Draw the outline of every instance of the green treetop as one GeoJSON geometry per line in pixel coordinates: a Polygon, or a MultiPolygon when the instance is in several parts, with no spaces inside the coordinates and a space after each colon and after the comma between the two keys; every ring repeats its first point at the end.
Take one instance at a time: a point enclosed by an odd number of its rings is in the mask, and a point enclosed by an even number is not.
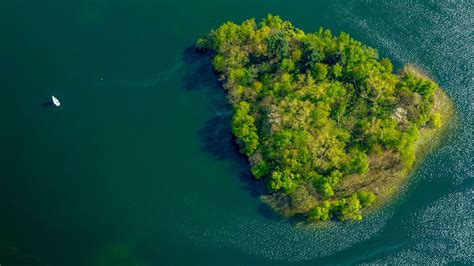
{"type": "Polygon", "coordinates": [[[380,59],[377,50],[366,46],[344,33],[335,36],[328,30],[321,29],[313,33],[305,33],[277,16],[269,15],[258,24],[253,18],[238,25],[228,21],[196,42],[197,47],[213,54],[212,65],[221,78],[223,86],[228,91],[228,99],[234,110],[232,121],[232,131],[243,152],[249,159],[252,174],[266,183],[270,192],[295,197],[301,187],[306,187],[317,204],[307,213],[310,220],[327,220],[333,217],[345,221],[362,219],[360,210],[369,206],[375,199],[375,194],[367,190],[348,195],[338,189],[338,184],[346,175],[366,175],[370,168],[370,157],[390,152],[399,154],[400,164],[409,167],[415,159],[413,144],[418,136],[418,128],[429,122],[434,127],[440,127],[439,115],[431,115],[433,92],[437,87],[432,81],[406,71],[396,75],[389,59],[380,59]]]}

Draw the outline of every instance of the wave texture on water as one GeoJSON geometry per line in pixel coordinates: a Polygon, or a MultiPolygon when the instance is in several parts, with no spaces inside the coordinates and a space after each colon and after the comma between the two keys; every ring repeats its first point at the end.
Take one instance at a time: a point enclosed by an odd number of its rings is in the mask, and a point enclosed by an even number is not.
{"type": "Polygon", "coordinates": [[[319,257],[328,256],[337,252],[345,249],[355,244],[369,239],[376,235],[385,225],[392,213],[390,210],[370,216],[361,221],[350,224],[337,223],[330,225],[326,228],[300,227],[298,228],[285,221],[263,221],[251,219],[247,219],[244,217],[234,219],[232,225],[210,228],[200,231],[193,232],[189,237],[199,244],[210,245],[214,248],[227,247],[237,247],[249,254],[252,254],[276,260],[296,261],[307,260],[319,257]]]}
{"type": "MultiPolygon", "coordinates": [[[[441,199],[421,199],[430,202],[421,210],[414,209],[415,216],[409,218],[401,217],[410,225],[405,229],[411,236],[408,242],[404,242],[391,254],[368,260],[376,264],[433,264],[459,262],[468,263],[473,261],[473,189],[466,191],[466,187],[471,188],[473,158],[472,153],[473,141],[472,112],[474,105],[472,100],[474,75],[474,35],[472,29],[474,25],[472,3],[461,3],[433,1],[428,4],[420,1],[338,1],[331,6],[343,26],[363,34],[369,38],[369,44],[401,64],[411,63],[426,71],[453,99],[460,115],[460,123],[455,127],[451,127],[444,144],[417,169],[414,179],[416,188],[428,183],[451,184],[441,199]]],[[[277,260],[297,261],[314,259],[331,255],[373,238],[388,230],[386,225],[398,207],[407,203],[398,204],[405,197],[410,196],[413,201],[412,186],[409,190],[405,187],[394,202],[398,202],[380,212],[354,224],[337,224],[324,229],[306,228],[296,228],[286,222],[236,217],[231,224],[195,232],[189,236],[196,242],[214,247],[237,247],[247,253],[277,260]]]]}
{"type": "Polygon", "coordinates": [[[411,239],[415,244],[410,248],[402,250],[383,259],[372,262],[378,264],[387,264],[391,265],[410,264],[429,265],[459,262],[468,264],[473,262],[474,246],[474,224],[472,219],[474,216],[474,189],[463,192],[453,193],[437,201],[431,206],[416,214],[409,225],[413,226],[411,239]]]}

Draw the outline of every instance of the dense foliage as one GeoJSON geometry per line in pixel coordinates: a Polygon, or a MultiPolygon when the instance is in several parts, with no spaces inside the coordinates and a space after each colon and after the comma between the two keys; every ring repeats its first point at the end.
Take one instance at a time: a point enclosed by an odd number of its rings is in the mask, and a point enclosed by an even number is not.
{"type": "Polygon", "coordinates": [[[257,24],[253,18],[244,22],[239,26],[229,21],[196,42],[199,50],[212,52],[213,57],[212,64],[228,94],[228,99],[233,108],[232,131],[251,165],[251,171],[255,178],[264,180],[270,192],[284,194],[292,198],[300,196],[302,189],[313,198],[315,203],[307,213],[309,219],[314,221],[327,220],[334,216],[342,221],[362,219],[360,209],[369,206],[375,199],[374,192],[360,191],[347,196],[344,192],[334,193],[340,180],[350,174],[366,174],[369,170],[369,158],[390,151],[400,154],[400,165],[409,168],[415,160],[414,143],[418,135],[418,128],[428,123],[440,126],[439,116],[431,116],[433,93],[437,86],[431,81],[407,71],[401,71],[398,76],[393,73],[392,64],[389,59],[379,59],[377,51],[351,38],[345,32],[333,37],[330,31],[321,29],[317,32],[307,34],[277,16],[269,15],[257,24]]]}

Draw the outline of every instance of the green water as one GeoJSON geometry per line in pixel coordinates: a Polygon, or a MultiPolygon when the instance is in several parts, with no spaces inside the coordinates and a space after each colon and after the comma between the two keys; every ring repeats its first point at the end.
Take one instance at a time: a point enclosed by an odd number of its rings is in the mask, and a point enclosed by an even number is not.
{"type": "Polygon", "coordinates": [[[0,228],[0,265],[256,265],[292,264],[297,265],[374,263],[400,264],[473,263],[473,128],[472,105],[474,66],[473,4],[469,1],[262,1],[85,0],[81,1],[34,0],[0,2],[0,68],[1,107],[0,228]],[[308,32],[324,26],[336,33],[342,31],[380,50],[380,55],[392,58],[397,66],[411,62],[426,70],[451,96],[459,113],[459,120],[450,129],[440,148],[432,153],[413,174],[412,182],[399,196],[394,204],[358,223],[342,224],[326,229],[296,228],[270,211],[257,199],[263,188],[250,179],[246,164],[234,147],[228,127],[229,109],[206,60],[199,57],[189,48],[197,38],[227,20],[240,22],[249,17],[261,18],[269,12],[278,14],[308,32]],[[61,107],[43,106],[53,94],[62,101],[61,107]]]}

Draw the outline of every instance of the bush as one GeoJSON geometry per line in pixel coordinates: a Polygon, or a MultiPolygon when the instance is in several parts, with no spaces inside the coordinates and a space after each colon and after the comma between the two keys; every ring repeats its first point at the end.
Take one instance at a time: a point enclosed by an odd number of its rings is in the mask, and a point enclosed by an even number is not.
{"type": "Polygon", "coordinates": [[[442,125],[441,115],[438,113],[433,113],[431,116],[430,121],[430,125],[434,128],[440,128],[442,125]]]}
{"type": "Polygon", "coordinates": [[[362,207],[366,207],[370,206],[375,199],[375,196],[373,192],[358,192],[356,195],[362,206],[362,207]]]}

